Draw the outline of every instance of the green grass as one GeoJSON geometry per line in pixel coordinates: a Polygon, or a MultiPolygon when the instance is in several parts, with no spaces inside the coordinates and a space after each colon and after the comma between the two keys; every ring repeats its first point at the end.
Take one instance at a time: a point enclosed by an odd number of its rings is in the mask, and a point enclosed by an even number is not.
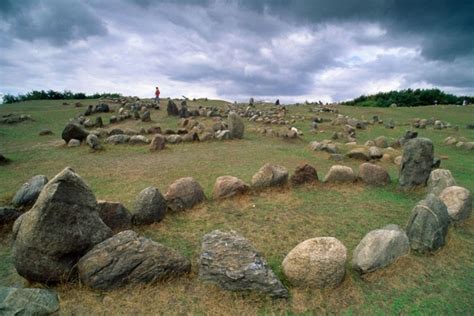
{"type": "MultiPolygon", "coordinates": [[[[381,163],[391,173],[392,185],[380,188],[366,187],[360,184],[338,186],[321,184],[296,188],[284,188],[268,190],[227,201],[218,202],[211,199],[214,182],[219,175],[235,175],[248,183],[253,175],[265,162],[280,164],[292,171],[299,163],[309,163],[316,167],[320,180],[333,163],[325,153],[311,152],[307,145],[310,141],[326,139],[341,128],[322,123],[317,134],[310,132],[310,118],[316,114],[310,113],[308,106],[289,107],[289,115],[305,116],[305,120],[294,124],[304,132],[302,139],[292,141],[257,134],[254,130],[261,125],[246,123],[247,131],[243,140],[172,145],[162,152],[151,154],[146,146],[105,145],[105,151],[93,153],[85,146],[67,149],[60,138],[62,129],[69,118],[85,110],[71,105],[62,106],[62,101],[38,101],[0,106],[0,114],[13,113],[31,114],[35,121],[11,126],[0,125],[0,152],[12,160],[10,164],[0,167],[0,201],[8,201],[22,183],[37,174],[45,174],[50,178],[67,166],[73,167],[91,187],[97,198],[122,202],[129,208],[133,207],[135,197],[145,187],[154,185],[163,193],[169,184],[180,177],[192,176],[202,185],[209,201],[191,210],[166,216],[162,222],[136,229],[143,235],[176,249],[192,261],[193,269],[190,276],[163,283],[141,287],[130,287],[106,293],[89,290],[78,284],[55,286],[61,298],[61,314],[74,314],[263,314],[472,314],[474,310],[471,294],[474,289],[474,223],[473,219],[450,228],[447,245],[434,255],[426,256],[410,254],[389,267],[361,277],[350,269],[351,253],[367,231],[393,223],[405,227],[414,204],[424,196],[424,192],[403,193],[396,191],[397,167],[390,163],[381,163]],[[266,257],[269,264],[286,285],[281,266],[284,256],[297,244],[307,239],[320,236],[335,236],[347,246],[349,259],[346,278],[339,288],[328,290],[290,289],[291,299],[275,301],[256,293],[230,293],[211,285],[201,283],[197,278],[197,267],[202,236],[214,229],[233,229],[245,236],[266,257]],[[50,128],[56,134],[42,138],[37,134],[41,128],[50,128]]],[[[450,169],[458,184],[474,192],[474,153],[441,144],[448,135],[474,140],[474,131],[465,129],[474,116],[474,107],[362,108],[340,106],[339,113],[369,120],[375,113],[385,120],[392,118],[398,123],[394,130],[385,129],[382,125],[372,126],[363,131],[357,130],[358,143],[384,135],[395,138],[402,136],[413,118],[438,118],[460,127],[459,131],[426,129],[418,131],[420,135],[434,140],[436,156],[442,156],[442,167],[450,169]]],[[[11,256],[9,226],[0,230],[0,284],[16,285],[24,283],[14,270],[11,256]]],[[[117,126],[138,128],[159,124],[164,128],[177,128],[178,119],[166,117],[166,110],[152,111],[153,123],[128,121],[117,126]]],[[[189,102],[190,106],[227,106],[216,100],[189,102]]],[[[361,162],[346,160],[341,163],[356,169],[361,162]]],[[[97,100],[86,100],[83,104],[96,104],[97,100]]],[[[211,125],[211,119],[200,118],[206,124],[211,125]]],[[[111,114],[103,115],[105,123],[111,114]]],[[[331,119],[334,114],[321,114],[331,119]]]]}

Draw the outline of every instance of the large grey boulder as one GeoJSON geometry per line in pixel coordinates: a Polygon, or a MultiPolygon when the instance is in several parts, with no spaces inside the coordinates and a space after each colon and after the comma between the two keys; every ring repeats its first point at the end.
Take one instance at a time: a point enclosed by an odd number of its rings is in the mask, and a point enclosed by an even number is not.
{"type": "Polygon", "coordinates": [[[132,222],[136,225],[150,224],[156,222],[161,221],[164,217],[166,213],[167,208],[167,204],[165,199],[158,189],[154,187],[148,187],[140,192],[137,197],[133,211],[132,222]]]}
{"type": "Polygon", "coordinates": [[[427,191],[437,196],[446,188],[450,186],[455,186],[456,182],[452,175],[450,171],[446,169],[434,169],[430,174],[429,178],[427,182],[427,191]]]}
{"type": "Polygon", "coordinates": [[[287,183],[288,179],[288,171],[284,166],[274,165],[267,163],[252,177],[251,182],[252,187],[259,189],[267,187],[276,186],[282,185],[287,183]]]}
{"type": "Polygon", "coordinates": [[[62,135],[62,139],[68,144],[71,139],[75,139],[81,141],[85,140],[89,133],[81,126],[77,124],[73,123],[68,123],[63,130],[62,135]]]}
{"type": "Polygon", "coordinates": [[[39,195],[41,191],[48,181],[47,177],[43,175],[36,175],[23,184],[17,192],[12,200],[12,204],[16,207],[21,207],[31,205],[35,202],[39,195]]]}
{"type": "Polygon", "coordinates": [[[345,273],[345,267],[347,256],[347,249],[340,241],[333,237],[319,237],[310,239],[300,243],[288,253],[282,263],[283,271],[287,279],[293,286],[305,288],[309,287],[314,288],[333,288],[338,286],[343,280],[345,273]]]}
{"type": "Polygon", "coordinates": [[[232,138],[236,138],[241,139],[243,138],[245,126],[243,121],[241,117],[237,114],[234,112],[230,112],[228,116],[228,129],[230,133],[230,137],[232,138]]]}
{"type": "Polygon", "coordinates": [[[288,297],[289,295],[287,290],[269,267],[266,261],[257,250],[253,247],[249,241],[234,231],[225,232],[216,230],[204,235],[202,242],[202,248],[199,265],[199,279],[214,283],[227,290],[238,291],[254,290],[260,292],[266,293],[273,297],[288,297]]]}
{"type": "Polygon", "coordinates": [[[15,221],[22,213],[18,210],[16,208],[10,207],[0,207],[0,225],[9,224],[15,221]]]}
{"type": "Polygon", "coordinates": [[[81,258],[77,264],[80,280],[88,286],[95,289],[104,290],[116,288],[130,284],[148,283],[182,275],[191,271],[191,266],[190,261],[173,250],[163,245],[143,237],[138,236],[134,231],[127,230],[121,232],[97,245],[81,258]]]}
{"type": "Polygon", "coordinates": [[[380,186],[387,185],[391,182],[390,177],[387,171],[381,166],[369,163],[364,163],[359,166],[359,177],[363,183],[370,185],[376,186],[380,186]]]}
{"type": "Polygon", "coordinates": [[[399,174],[399,187],[404,190],[409,190],[421,186],[425,186],[432,169],[434,148],[431,140],[426,138],[416,138],[410,140],[405,144],[399,174]]]}
{"type": "Polygon", "coordinates": [[[128,210],[124,205],[119,202],[114,202],[106,201],[100,200],[102,201],[98,201],[98,212],[100,217],[105,224],[114,231],[119,231],[129,229],[131,225],[132,216],[128,210]]]}
{"type": "Polygon", "coordinates": [[[185,177],[177,180],[170,185],[167,190],[165,194],[165,198],[168,204],[168,208],[169,208],[173,211],[180,211],[191,208],[195,205],[205,200],[204,192],[200,184],[195,180],[191,177],[185,177]]]}
{"type": "Polygon", "coordinates": [[[214,199],[223,199],[228,198],[246,193],[249,189],[249,185],[244,182],[236,177],[230,176],[222,176],[217,178],[214,187],[213,191],[213,195],[214,199]]]}
{"type": "Polygon", "coordinates": [[[425,199],[417,203],[413,210],[406,229],[407,235],[410,241],[411,249],[423,253],[435,251],[445,244],[445,239],[450,221],[446,205],[439,198],[432,194],[428,194],[425,199]]]}
{"type": "Polygon", "coordinates": [[[391,224],[386,226],[381,229],[374,230],[365,235],[353,252],[352,265],[357,272],[364,273],[372,272],[374,271],[387,266],[394,262],[400,257],[409,253],[410,247],[408,238],[405,232],[396,225],[391,224]]]}
{"type": "Polygon", "coordinates": [[[440,193],[439,198],[444,202],[447,207],[448,213],[450,217],[453,221],[461,221],[466,219],[470,217],[472,212],[472,195],[470,191],[465,188],[458,186],[451,186],[446,188],[440,193]]]}
{"type": "Polygon", "coordinates": [[[32,315],[38,316],[43,315],[51,315],[59,310],[59,299],[57,294],[51,290],[35,288],[24,288],[0,287],[0,314],[3,315],[27,316],[32,315]]]}
{"type": "Polygon", "coordinates": [[[73,269],[80,257],[96,244],[111,236],[112,232],[101,220],[97,211],[97,204],[95,196],[85,182],[71,168],[66,168],[46,184],[31,210],[24,214],[15,222],[14,229],[13,259],[16,270],[22,276],[30,281],[47,282],[65,281],[75,274],[73,269]]]}

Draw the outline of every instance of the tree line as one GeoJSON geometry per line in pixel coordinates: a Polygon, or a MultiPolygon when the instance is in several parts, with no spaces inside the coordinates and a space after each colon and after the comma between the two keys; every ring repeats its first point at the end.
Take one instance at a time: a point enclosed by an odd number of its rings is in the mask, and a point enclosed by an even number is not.
{"type": "Polygon", "coordinates": [[[438,89],[405,89],[405,90],[382,92],[372,95],[363,95],[350,101],[342,102],[342,104],[354,106],[375,107],[388,107],[394,104],[399,107],[418,106],[422,106],[438,104],[456,104],[461,105],[466,104],[470,104],[474,102],[474,97],[470,96],[456,96],[452,94],[446,93],[438,89]]]}
{"type": "Polygon", "coordinates": [[[83,99],[97,99],[102,97],[117,98],[122,97],[122,95],[118,93],[98,93],[87,95],[82,92],[74,93],[68,90],[61,92],[52,90],[44,91],[33,90],[24,94],[20,94],[16,96],[9,94],[5,94],[3,97],[3,103],[7,104],[12,103],[34,100],[60,100],[83,99]]]}

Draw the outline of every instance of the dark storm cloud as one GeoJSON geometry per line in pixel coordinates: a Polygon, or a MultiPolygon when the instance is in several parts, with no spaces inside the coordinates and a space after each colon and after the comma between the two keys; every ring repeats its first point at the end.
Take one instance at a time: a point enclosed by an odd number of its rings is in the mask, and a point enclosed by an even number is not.
{"type": "Polygon", "coordinates": [[[29,41],[37,39],[44,39],[56,45],[63,45],[73,40],[84,39],[96,35],[105,35],[107,30],[103,22],[90,7],[78,0],[70,0],[66,1],[58,0],[37,1],[19,0],[21,1],[3,0],[0,9],[1,15],[5,20],[7,31],[17,38],[29,41]]]}

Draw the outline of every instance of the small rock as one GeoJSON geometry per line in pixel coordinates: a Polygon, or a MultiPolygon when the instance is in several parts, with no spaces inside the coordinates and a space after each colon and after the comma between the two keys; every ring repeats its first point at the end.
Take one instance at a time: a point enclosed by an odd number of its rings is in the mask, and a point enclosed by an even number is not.
{"type": "Polygon", "coordinates": [[[54,291],[37,288],[24,288],[0,287],[0,313],[3,315],[50,315],[58,312],[60,307],[58,295],[54,291]]]}
{"type": "Polygon", "coordinates": [[[165,194],[165,198],[168,204],[168,208],[169,208],[173,211],[180,211],[191,208],[195,205],[205,200],[205,196],[202,188],[200,184],[195,180],[191,177],[184,177],[186,178],[181,178],[172,183],[168,188],[165,194]]]}
{"type": "Polygon", "coordinates": [[[86,143],[90,148],[94,150],[98,150],[102,148],[99,138],[94,134],[92,134],[92,133],[88,135],[86,139],[86,143]]]}
{"type": "Polygon", "coordinates": [[[146,137],[142,135],[135,135],[130,138],[129,143],[131,145],[145,145],[150,143],[150,140],[146,137]]]}
{"type": "Polygon", "coordinates": [[[318,177],[317,172],[315,168],[308,164],[304,164],[297,167],[296,168],[294,174],[291,176],[290,181],[293,185],[300,185],[306,183],[312,183],[318,181],[318,177]]]}
{"type": "Polygon", "coordinates": [[[79,141],[85,140],[88,134],[88,133],[85,129],[78,125],[73,123],[68,123],[63,130],[62,135],[62,139],[67,143],[69,143],[71,139],[75,139],[79,141]]]}
{"type": "Polygon", "coordinates": [[[166,142],[172,144],[177,144],[182,142],[182,137],[180,135],[174,134],[172,135],[167,135],[166,138],[166,142]]]}
{"type": "Polygon", "coordinates": [[[82,144],[81,143],[79,140],[75,139],[71,139],[71,141],[70,139],[67,145],[69,147],[78,147],[82,144]]]}
{"type": "Polygon", "coordinates": [[[119,144],[123,144],[127,143],[130,139],[130,136],[123,134],[117,134],[119,135],[114,135],[110,136],[106,139],[106,143],[114,144],[115,145],[119,144]]]}
{"type": "Polygon", "coordinates": [[[451,186],[455,186],[456,182],[452,175],[450,171],[446,169],[434,169],[430,174],[429,178],[427,182],[427,191],[437,196],[446,188],[451,186]]]}
{"type": "Polygon", "coordinates": [[[98,201],[98,212],[100,217],[105,224],[115,232],[118,231],[129,229],[131,226],[132,215],[130,213],[121,203],[117,202],[102,201],[98,201]]]}
{"type": "Polygon", "coordinates": [[[335,165],[330,168],[330,169],[324,179],[324,182],[333,183],[354,182],[356,178],[354,173],[352,169],[350,167],[339,165],[335,165]]]}
{"type": "Polygon", "coordinates": [[[391,182],[388,172],[382,167],[374,164],[368,163],[364,163],[359,166],[359,176],[363,183],[370,185],[378,186],[382,185],[387,185],[391,182]]]}
{"type": "Polygon", "coordinates": [[[257,188],[263,188],[282,185],[287,183],[288,179],[288,170],[284,167],[276,165],[268,164],[268,163],[258,170],[260,171],[253,175],[251,182],[252,187],[257,188]]]}
{"type": "Polygon", "coordinates": [[[153,187],[148,187],[140,192],[136,198],[135,205],[133,211],[132,220],[133,224],[138,225],[150,224],[152,223],[161,221],[164,217],[166,213],[167,208],[167,204],[164,198],[157,188],[153,187]]]}
{"type": "Polygon", "coordinates": [[[222,176],[217,178],[214,186],[213,195],[214,199],[223,199],[227,198],[246,193],[249,189],[249,185],[237,178],[232,176],[222,176]]]}
{"type": "Polygon", "coordinates": [[[156,134],[153,138],[150,145],[150,151],[160,151],[164,149],[165,147],[166,140],[165,137],[159,134],[156,134]]]}
{"type": "Polygon", "coordinates": [[[370,148],[369,146],[369,157],[372,159],[379,159],[383,157],[383,152],[380,148],[375,146],[371,146],[370,148]]]}
{"type": "Polygon", "coordinates": [[[353,148],[347,155],[347,157],[350,158],[354,159],[367,161],[371,159],[370,158],[368,151],[364,148],[353,148]]]}
{"type": "Polygon", "coordinates": [[[54,133],[49,129],[43,129],[39,132],[39,136],[42,136],[51,135],[54,133]]]}
{"type": "Polygon", "coordinates": [[[16,193],[12,201],[13,206],[17,207],[21,207],[28,206],[34,204],[44,186],[47,184],[48,180],[46,176],[42,175],[36,175],[23,184],[20,188],[16,193]]]}

